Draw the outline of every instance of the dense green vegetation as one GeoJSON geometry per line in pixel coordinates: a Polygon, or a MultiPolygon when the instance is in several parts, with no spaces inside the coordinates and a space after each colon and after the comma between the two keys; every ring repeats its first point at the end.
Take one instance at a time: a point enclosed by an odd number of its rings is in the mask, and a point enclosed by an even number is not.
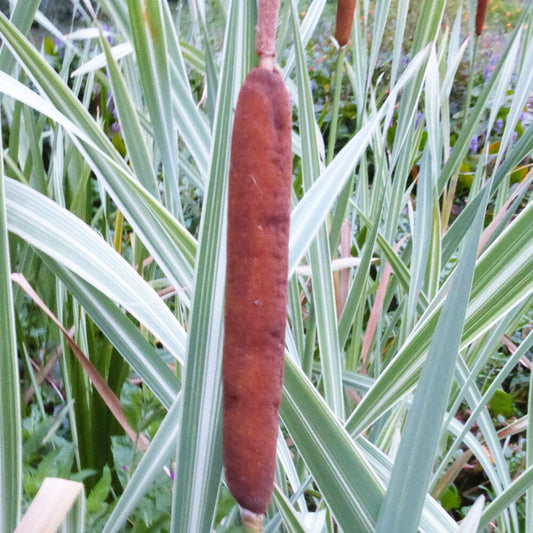
{"type": "MultiPolygon", "coordinates": [[[[391,531],[391,522],[402,531],[465,531],[533,531],[533,447],[528,447],[533,413],[532,360],[533,221],[531,156],[533,152],[533,10],[528,2],[490,0],[483,35],[474,38],[473,0],[358,1],[351,41],[340,50],[332,36],[336,5],[335,1],[281,1],[277,59],[293,102],[293,181],[285,367],[275,491],[264,525],[264,531],[391,531]]],[[[169,3],[159,0],[99,0],[91,4],[75,1],[77,31],[61,32],[37,12],[39,0],[19,0],[10,19],[0,14],[0,91],[2,118],[0,197],[0,531],[12,531],[47,476],[84,481],[87,531],[229,531],[237,526],[237,506],[224,485],[221,455],[221,364],[228,159],[236,97],[245,74],[256,62],[254,50],[255,0],[169,3]]]]}

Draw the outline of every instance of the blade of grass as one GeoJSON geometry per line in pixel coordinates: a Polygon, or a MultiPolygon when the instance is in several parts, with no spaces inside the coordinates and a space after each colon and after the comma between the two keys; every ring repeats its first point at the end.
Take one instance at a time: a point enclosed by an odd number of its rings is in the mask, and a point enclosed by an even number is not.
{"type": "Polygon", "coordinates": [[[13,98],[26,97],[25,103],[33,107],[39,104],[37,109],[64,125],[72,140],[111,195],[119,208],[143,241],[175,287],[187,287],[191,286],[192,272],[191,261],[194,257],[195,244],[189,233],[141,186],[137,183],[124,161],[97,123],[56,73],[21,34],[20,34],[0,12],[0,30],[6,42],[41,92],[46,94],[51,104],[31,91],[4,75],[0,87],[3,91],[9,89],[13,98]],[[9,86],[4,89],[3,85],[8,82],[9,86]],[[83,145],[78,138],[78,134],[83,141],[83,145]]]}
{"type": "Polygon", "coordinates": [[[479,524],[480,531],[487,526],[510,505],[517,501],[520,496],[533,485],[533,466],[529,466],[518,478],[517,477],[509,487],[486,507],[481,517],[479,524]]]}
{"type": "MultiPolygon", "coordinates": [[[[310,247],[309,253],[313,278],[313,302],[317,319],[317,331],[325,398],[335,414],[342,420],[344,416],[344,401],[342,383],[341,358],[337,326],[333,280],[330,263],[329,242],[326,225],[324,223],[318,230],[314,241],[310,247]]],[[[299,39],[298,17],[295,4],[292,3],[291,17],[295,39],[296,65],[298,84],[299,120],[302,145],[302,176],[305,189],[309,189],[320,172],[320,159],[316,139],[316,127],[313,104],[303,47],[299,39]]]]}
{"type": "Polygon", "coordinates": [[[175,375],[163,361],[153,346],[147,341],[139,330],[125,314],[109,299],[90,284],[48,257],[43,256],[51,271],[55,273],[66,286],[68,290],[76,299],[131,367],[166,408],[170,408],[180,388],[180,384],[175,375]]]}
{"type": "Polygon", "coordinates": [[[294,209],[291,215],[291,230],[289,250],[289,275],[293,274],[296,267],[327,216],[332,205],[371,141],[373,135],[386,113],[389,106],[394,106],[398,94],[423,65],[428,52],[427,48],[421,52],[412,60],[380,109],[365,122],[360,130],[342,149],[316,180],[294,209]]]}
{"type": "Polygon", "coordinates": [[[477,248],[481,232],[487,198],[486,193],[484,201],[479,205],[474,223],[464,244],[463,251],[451,283],[448,296],[444,304],[437,324],[406,421],[399,450],[396,456],[385,498],[381,507],[376,530],[379,533],[389,532],[395,529],[400,531],[413,532],[417,531],[425,497],[428,490],[433,464],[438,447],[440,433],[452,381],[457,354],[459,347],[468,300],[474,274],[477,248]],[[404,512],[409,507],[410,513],[404,512]]]}
{"type": "Polygon", "coordinates": [[[11,270],[5,200],[5,181],[3,161],[3,148],[0,146],[0,340],[0,398],[1,402],[0,415],[0,531],[13,531],[18,521],[22,495],[22,452],[21,413],[18,362],[12,287],[10,278],[11,270]]]}
{"type": "Polygon", "coordinates": [[[73,533],[80,533],[84,531],[85,500],[83,483],[57,478],[47,477],[43,482],[36,496],[16,529],[14,533],[24,533],[30,531],[38,531],[44,533],[52,533],[61,528],[73,533]]]}
{"type": "Polygon", "coordinates": [[[100,374],[94,365],[80,349],[68,331],[46,305],[29,284],[22,274],[18,273],[14,273],[11,277],[15,283],[17,283],[36,304],[54,323],[61,331],[80,364],[105,403],[130,439],[142,450],[147,448],[148,442],[144,434],[136,434],[127,422],[121,407],[120,401],[100,374]]]}
{"type": "Polygon", "coordinates": [[[183,387],[183,408],[180,421],[182,429],[177,445],[177,468],[173,495],[171,532],[208,531],[212,526],[222,468],[222,456],[220,447],[221,429],[221,362],[225,243],[225,209],[233,108],[239,87],[252,57],[251,53],[254,48],[255,2],[231,2],[224,46],[224,56],[216,108],[211,163],[201,221],[192,307],[189,319],[187,352],[188,359],[183,387]]]}
{"type": "MultiPolygon", "coordinates": [[[[529,442],[533,442],[533,372],[530,372],[529,388],[527,410],[528,424],[527,428],[526,439],[530,439],[529,442]]],[[[525,514],[526,530],[533,528],[533,485],[526,491],[525,510],[525,514]]],[[[533,465],[533,446],[529,446],[526,450],[526,466],[529,470],[533,465]]]]}
{"type": "Polygon", "coordinates": [[[121,127],[122,134],[134,171],[145,188],[153,195],[159,199],[159,194],[156,175],[152,166],[146,145],[143,139],[141,128],[134,106],[129,96],[125,81],[111,52],[109,44],[105,38],[101,37],[100,42],[105,54],[105,59],[112,89],[114,103],[115,103],[121,127]]]}
{"type": "MultiPolygon", "coordinates": [[[[17,1],[14,6],[10,19],[14,26],[20,30],[23,35],[27,34],[30,29],[36,13],[40,4],[41,0],[26,0],[25,2],[17,1]]],[[[3,42],[0,51],[0,70],[10,74],[15,64],[15,59],[9,51],[6,45],[3,42]]]]}
{"type": "Polygon", "coordinates": [[[174,126],[173,115],[168,113],[172,106],[170,75],[168,60],[168,51],[166,45],[166,34],[162,17],[160,0],[131,0],[128,5],[133,42],[143,94],[149,112],[153,130],[154,140],[160,151],[164,169],[167,198],[167,206],[173,214],[182,220],[181,207],[179,193],[180,188],[178,172],[176,128],[174,126]]]}
{"type": "MultiPolygon", "coordinates": [[[[480,258],[477,264],[460,347],[463,348],[488,329],[502,316],[520,302],[526,299],[533,290],[533,257],[530,252],[533,241],[533,235],[530,228],[533,223],[533,204],[530,203],[480,258]]],[[[436,324],[442,303],[442,297],[448,289],[445,284],[400,350],[393,360],[380,375],[374,386],[362,400],[350,417],[346,427],[353,435],[357,435],[366,428],[375,417],[386,412],[415,385],[427,349],[436,324]]],[[[480,205],[476,196],[476,204],[480,205]]]]}

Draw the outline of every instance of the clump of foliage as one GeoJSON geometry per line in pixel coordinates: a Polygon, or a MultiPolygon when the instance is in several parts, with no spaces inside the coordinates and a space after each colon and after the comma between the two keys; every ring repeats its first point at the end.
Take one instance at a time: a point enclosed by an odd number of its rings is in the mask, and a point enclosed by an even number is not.
{"type": "MultiPolygon", "coordinates": [[[[264,522],[265,531],[391,531],[391,525],[409,531],[473,531],[528,531],[533,529],[533,452],[529,447],[533,391],[531,373],[533,264],[532,131],[533,11],[515,0],[489,2],[483,34],[474,37],[474,1],[357,2],[351,39],[339,50],[333,37],[336,2],[312,1],[281,3],[277,58],[292,99],[293,182],[284,377],[274,494],[264,522]]],[[[0,14],[0,84],[3,138],[0,174],[0,374],[0,530],[12,531],[46,476],[60,476],[85,483],[85,520],[88,531],[229,531],[237,529],[238,507],[225,486],[221,449],[221,376],[227,180],[234,109],[240,85],[255,63],[256,1],[176,4],[157,0],[72,2],[84,26],[63,34],[38,13],[39,0],[14,1],[11,20],[0,14]],[[28,36],[33,23],[43,26],[48,36],[36,45],[28,36]]]]}

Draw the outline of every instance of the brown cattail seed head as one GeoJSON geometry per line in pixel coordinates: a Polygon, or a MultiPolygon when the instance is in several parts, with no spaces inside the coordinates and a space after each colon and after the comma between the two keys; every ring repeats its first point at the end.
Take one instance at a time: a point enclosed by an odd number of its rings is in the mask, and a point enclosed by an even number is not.
{"type": "Polygon", "coordinates": [[[259,67],[249,72],[239,94],[235,116],[232,141],[228,198],[227,254],[223,367],[223,457],[228,487],[242,508],[257,514],[265,513],[272,493],[276,460],[276,445],[278,433],[278,412],[281,397],[288,280],[288,248],[292,170],[291,128],[292,119],[289,95],[279,71],[259,67]]]}
{"type": "Polygon", "coordinates": [[[487,8],[488,0],[478,0],[476,13],[475,26],[475,32],[478,37],[482,34],[487,8]]]}
{"type": "Polygon", "coordinates": [[[355,6],[355,0],[338,0],[335,35],[340,47],[345,46],[348,42],[352,30],[355,6]]]}

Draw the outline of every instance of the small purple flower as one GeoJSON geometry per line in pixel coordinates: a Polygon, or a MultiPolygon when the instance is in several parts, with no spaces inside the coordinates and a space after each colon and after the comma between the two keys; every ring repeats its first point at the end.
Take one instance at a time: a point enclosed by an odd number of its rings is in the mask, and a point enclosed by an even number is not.
{"type": "Polygon", "coordinates": [[[174,472],[171,468],[170,471],[170,477],[173,482],[175,478],[175,476],[174,472]]]}
{"type": "Polygon", "coordinates": [[[64,58],[65,50],[64,45],[62,40],[56,37],[54,45],[55,49],[59,51],[59,55],[60,59],[63,59],[64,58]]]}
{"type": "Polygon", "coordinates": [[[478,151],[478,136],[473,136],[475,137],[472,137],[469,148],[471,151],[476,152],[478,151]]]}
{"type": "Polygon", "coordinates": [[[490,76],[493,70],[493,67],[489,66],[487,66],[484,71],[483,78],[484,81],[486,82],[490,76]]]}
{"type": "Polygon", "coordinates": [[[107,24],[103,23],[101,27],[102,27],[102,31],[106,38],[109,44],[112,45],[114,41],[113,35],[111,31],[111,30],[107,24]]]}
{"type": "Polygon", "coordinates": [[[127,472],[129,471],[129,467],[127,465],[123,465],[122,468],[123,470],[127,472]]]}
{"type": "Polygon", "coordinates": [[[418,112],[416,116],[415,123],[415,129],[419,125],[423,117],[423,113],[422,112],[418,112]]]}
{"type": "Polygon", "coordinates": [[[497,135],[500,135],[501,132],[503,127],[503,120],[502,118],[498,118],[495,124],[495,130],[497,135]]]}
{"type": "Polygon", "coordinates": [[[408,65],[409,63],[409,57],[407,56],[402,56],[401,61],[401,62],[404,67],[408,65]]]}
{"type": "Polygon", "coordinates": [[[512,137],[512,143],[514,144],[516,141],[518,136],[518,132],[516,131],[514,131],[512,137]]]}
{"type": "Polygon", "coordinates": [[[109,129],[110,134],[112,137],[115,133],[119,133],[121,131],[121,127],[119,122],[112,122],[109,129]]]}

